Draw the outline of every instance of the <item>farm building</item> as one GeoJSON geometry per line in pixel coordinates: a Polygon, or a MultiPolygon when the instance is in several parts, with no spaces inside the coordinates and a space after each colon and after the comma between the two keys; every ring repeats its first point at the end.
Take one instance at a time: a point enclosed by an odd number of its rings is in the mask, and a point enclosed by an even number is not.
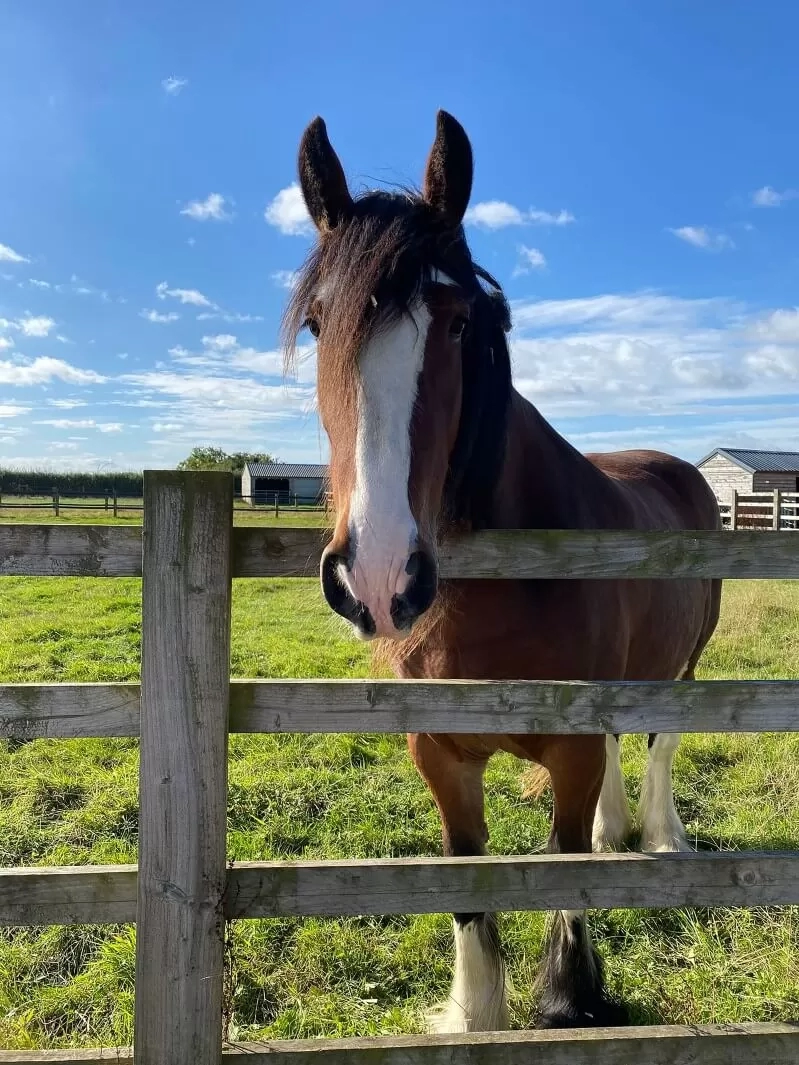
{"type": "Polygon", "coordinates": [[[307,503],[316,503],[322,499],[327,473],[327,466],[322,464],[263,463],[247,463],[242,474],[242,498],[252,504],[274,502],[276,495],[280,503],[289,504],[296,500],[307,503]]]}
{"type": "Polygon", "coordinates": [[[778,489],[788,492],[796,492],[799,488],[799,452],[717,448],[698,463],[698,467],[712,488],[718,500],[725,503],[730,501],[733,491],[743,493],[766,492],[778,489]]]}

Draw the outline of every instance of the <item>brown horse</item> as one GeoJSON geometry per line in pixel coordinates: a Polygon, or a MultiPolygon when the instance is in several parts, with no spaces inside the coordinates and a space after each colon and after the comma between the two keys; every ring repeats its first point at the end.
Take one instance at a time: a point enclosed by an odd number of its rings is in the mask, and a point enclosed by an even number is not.
{"type": "MultiPolygon", "coordinates": [[[[472,152],[466,133],[452,117],[441,111],[420,194],[377,191],[353,198],[321,118],[313,121],[302,138],[298,172],[305,201],[319,239],[301,273],[285,320],[289,354],[303,325],[318,339],[318,406],[330,444],[336,527],[321,564],[321,582],[326,601],[363,637],[389,640],[393,666],[400,677],[556,680],[666,680],[689,678],[717,622],[721,582],[694,580],[515,581],[467,580],[438,581],[436,547],[448,534],[465,529],[717,529],[721,525],[714,497],[696,468],[661,453],[636,452],[583,456],[567,443],[512,386],[508,345],[509,309],[498,284],[472,261],[462,226],[472,186],[472,152]]],[[[482,855],[487,839],[482,779],[488,759],[497,750],[509,751],[546,768],[555,800],[549,850],[578,853],[621,845],[632,826],[619,761],[618,738],[601,735],[410,735],[409,750],[439,809],[446,855],[482,855]]],[[[581,911],[563,911],[552,919],[540,979],[540,1021],[546,1027],[620,1023],[625,1012],[606,995],[600,963],[581,911]]],[[[501,1029],[507,1025],[504,964],[493,914],[455,914],[456,970],[450,998],[430,1014],[433,1029],[448,1032],[501,1029]]],[[[650,753],[640,812],[644,849],[677,850],[688,846],[673,801],[671,768],[679,736],[650,736],[650,753]]]]}

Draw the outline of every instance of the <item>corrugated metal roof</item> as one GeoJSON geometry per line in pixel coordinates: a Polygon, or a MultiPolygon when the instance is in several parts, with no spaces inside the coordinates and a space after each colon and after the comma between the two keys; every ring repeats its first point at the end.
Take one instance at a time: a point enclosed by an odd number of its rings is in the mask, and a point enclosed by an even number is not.
{"type": "Polygon", "coordinates": [[[718,454],[724,456],[752,473],[794,473],[799,474],[799,452],[791,451],[772,451],[749,449],[739,449],[717,448],[698,463],[700,467],[708,460],[718,454]]]}
{"type": "Polygon", "coordinates": [[[325,478],[327,474],[327,466],[323,464],[279,463],[247,463],[247,468],[251,476],[261,478],[325,478]]]}

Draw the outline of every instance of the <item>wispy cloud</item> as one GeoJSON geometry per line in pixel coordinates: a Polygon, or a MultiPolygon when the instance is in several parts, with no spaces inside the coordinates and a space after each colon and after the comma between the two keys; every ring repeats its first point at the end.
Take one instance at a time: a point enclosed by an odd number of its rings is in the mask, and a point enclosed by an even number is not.
{"type": "Polygon", "coordinates": [[[158,298],[164,300],[168,298],[172,298],[181,301],[179,303],[202,307],[216,308],[216,305],[203,294],[196,289],[170,288],[167,282],[161,282],[156,287],[156,294],[158,298]]]}
{"type": "Polygon", "coordinates": [[[169,95],[178,95],[189,83],[187,78],[175,76],[171,76],[162,80],[161,85],[164,91],[169,95]]]}
{"type": "Polygon", "coordinates": [[[170,323],[176,321],[181,317],[177,312],[168,312],[162,313],[152,309],[143,309],[140,313],[141,317],[154,324],[161,324],[170,323]]]}
{"type": "Polygon", "coordinates": [[[69,383],[83,385],[103,383],[107,379],[94,371],[81,369],[62,360],[48,357],[40,357],[32,360],[18,361],[0,361],[0,384],[19,386],[42,385],[56,379],[69,383]]]}
{"type": "Polygon", "coordinates": [[[0,243],[0,261],[15,263],[25,263],[30,262],[30,259],[22,255],[7,245],[0,243]]]}
{"type": "Polygon", "coordinates": [[[266,222],[275,227],[281,232],[287,235],[299,236],[308,235],[313,232],[313,225],[307,211],[298,183],[293,184],[279,191],[272,201],[267,206],[264,213],[266,222]]]}
{"type": "Polygon", "coordinates": [[[779,192],[770,186],[766,185],[752,193],[752,202],[754,206],[772,208],[781,206],[785,202],[799,198],[799,190],[795,189],[789,189],[779,192]]]}
{"type": "Polygon", "coordinates": [[[280,270],[272,273],[271,278],[277,286],[284,289],[291,290],[295,287],[299,277],[298,271],[284,270],[280,270]]]}
{"type": "Polygon", "coordinates": [[[5,419],[24,415],[30,413],[32,408],[13,403],[11,404],[0,404],[0,419],[5,419]]]}
{"type": "Polygon", "coordinates": [[[712,231],[707,226],[687,226],[673,228],[669,231],[679,239],[695,247],[708,251],[717,251],[734,249],[735,245],[732,239],[726,234],[712,231]]]}
{"type": "Polygon", "coordinates": [[[512,275],[516,277],[528,274],[533,270],[544,269],[547,264],[544,254],[537,248],[524,245],[520,245],[518,249],[518,259],[512,275]]]}
{"type": "Polygon", "coordinates": [[[21,331],[24,336],[41,338],[47,336],[56,323],[52,318],[45,316],[29,316],[17,320],[16,327],[21,331]]]}
{"type": "Polygon", "coordinates": [[[122,423],[114,422],[98,422],[93,419],[43,419],[35,422],[35,424],[47,426],[60,429],[95,429],[103,433],[112,433],[121,432],[124,427],[122,423]]]}
{"type": "Polygon", "coordinates": [[[47,404],[62,409],[73,409],[87,405],[85,400],[68,398],[62,398],[58,399],[49,399],[47,404]]]}
{"type": "Polygon", "coordinates": [[[228,221],[232,219],[233,215],[232,211],[227,209],[229,205],[224,196],[219,193],[214,192],[209,194],[205,200],[191,201],[179,212],[197,221],[228,221]]]}
{"type": "Polygon", "coordinates": [[[550,225],[561,226],[575,222],[575,216],[564,208],[557,212],[551,212],[534,208],[523,210],[508,202],[499,200],[490,200],[475,204],[467,210],[464,220],[466,224],[492,230],[514,226],[537,225],[550,225]]]}
{"type": "Polygon", "coordinates": [[[51,283],[47,281],[38,279],[31,278],[28,283],[32,286],[37,288],[44,289],[51,289],[51,283]]]}

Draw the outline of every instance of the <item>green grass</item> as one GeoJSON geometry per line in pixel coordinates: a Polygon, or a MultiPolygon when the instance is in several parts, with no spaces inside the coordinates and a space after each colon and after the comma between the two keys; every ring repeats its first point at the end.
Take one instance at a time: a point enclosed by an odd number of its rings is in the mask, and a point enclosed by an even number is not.
{"type": "MultiPolygon", "coordinates": [[[[17,497],[5,496],[0,504],[0,523],[51,524],[107,524],[140,525],[142,521],[141,498],[118,498],[119,515],[114,519],[111,500],[106,511],[103,497],[62,500],[58,517],[51,500],[45,497],[17,497]]],[[[324,513],[320,510],[296,510],[292,507],[281,508],[276,518],[273,507],[249,506],[237,500],[234,506],[234,525],[247,525],[283,527],[323,527],[325,523],[324,513]]]]}
{"type": "MultiPolygon", "coordinates": [[[[228,959],[234,1014],[231,1038],[287,1037],[417,1031],[422,1010],[446,992],[451,969],[451,923],[446,915],[408,917],[235,922],[228,959]]],[[[228,852],[231,859],[429,855],[440,853],[438,819],[429,796],[410,763],[402,736],[232,736],[228,852]]],[[[795,909],[602,911],[592,917],[611,988],[630,1005],[636,1022],[697,1023],[791,1018],[799,1008],[799,926],[795,909]]],[[[110,863],[135,861],[137,834],[137,744],[132,740],[0,742],[0,865],[110,863]]],[[[7,930],[0,935],[0,1047],[13,1049],[122,1044],[131,1042],[135,932],[127,926],[7,930]]],[[[138,677],[140,583],[134,580],[0,579],[0,681],[121,680],[138,677]]],[[[727,848],[792,848],[799,837],[799,739],[791,735],[686,737],[676,762],[676,801],[690,833],[699,844],[727,848]]],[[[235,676],[366,676],[370,670],[367,653],[325,609],[315,581],[237,581],[234,592],[232,669],[235,676]]],[[[727,584],[721,626],[701,665],[702,677],[799,677],[799,586],[788,582],[727,584]]],[[[545,841],[550,801],[522,802],[519,763],[503,755],[492,760],[487,780],[491,848],[496,853],[526,853],[545,841]]],[[[532,980],[543,937],[544,917],[538,914],[508,914],[501,921],[514,986],[513,1023],[527,1027],[533,1016],[532,980]]],[[[625,740],[624,763],[633,799],[637,797],[645,758],[645,739],[625,740]]]]}

